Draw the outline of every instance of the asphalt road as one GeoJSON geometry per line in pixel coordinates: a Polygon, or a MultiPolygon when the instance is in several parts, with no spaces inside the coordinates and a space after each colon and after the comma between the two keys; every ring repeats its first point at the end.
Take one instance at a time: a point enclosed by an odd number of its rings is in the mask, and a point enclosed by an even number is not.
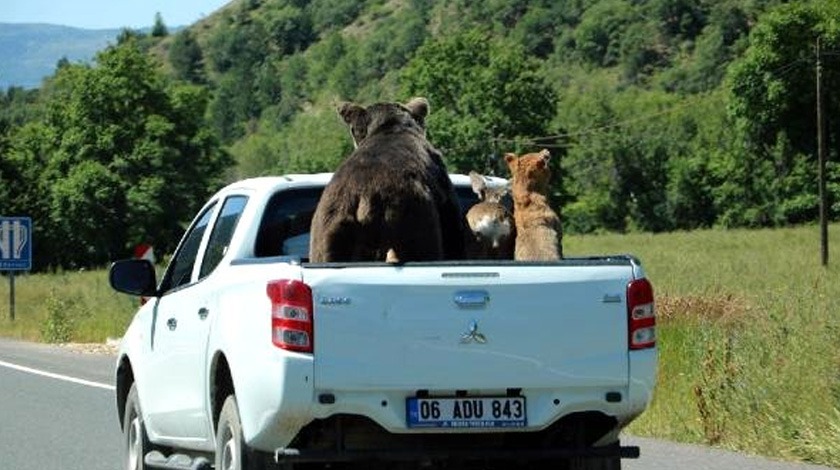
{"type": "MultiPolygon", "coordinates": [[[[104,354],[85,354],[65,348],[0,339],[0,453],[0,470],[119,470],[121,455],[121,436],[116,414],[112,381],[114,358],[104,354]]],[[[663,441],[626,436],[622,443],[641,446],[641,459],[623,461],[623,470],[830,470],[828,467],[782,462],[699,446],[677,444],[663,441]]]]}
{"type": "Polygon", "coordinates": [[[120,468],[121,436],[115,409],[114,393],[110,386],[114,358],[104,355],[83,354],[59,348],[0,340],[0,470],[49,470],[53,469],[82,470],[116,470],[120,468]]]}

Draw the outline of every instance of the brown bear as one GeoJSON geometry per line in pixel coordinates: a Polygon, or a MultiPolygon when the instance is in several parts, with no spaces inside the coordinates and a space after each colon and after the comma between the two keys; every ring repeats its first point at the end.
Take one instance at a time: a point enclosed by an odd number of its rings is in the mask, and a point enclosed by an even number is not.
{"type": "Polygon", "coordinates": [[[562,258],[562,235],[559,217],[549,204],[547,197],[551,173],[549,167],[550,154],[547,149],[540,152],[526,154],[520,157],[512,153],[504,154],[511,174],[511,191],[514,203],[514,216],[517,234],[516,235],[514,260],[556,260],[562,258]]]}
{"type": "Polygon", "coordinates": [[[342,103],[337,111],[349,128],[356,148],[337,169],[322,195],[312,220],[310,238],[310,262],[379,261],[397,262],[454,259],[464,259],[464,225],[458,200],[441,155],[425,138],[425,119],[429,111],[428,102],[423,98],[414,98],[407,103],[376,103],[366,107],[351,103],[342,103]]]}
{"type": "Polygon", "coordinates": [[[514,259],[515,225],[513,217],[507,207],[502,202],[502,198],[509,192],[509,186],[495,187],[488,186],[485,177],[476,172],[472,171],[469,175],[473,191],[479,196],[479,202],[475,204],[467,211],[466,219],[470,229],[466,246],[468,259],[514,259]]]}

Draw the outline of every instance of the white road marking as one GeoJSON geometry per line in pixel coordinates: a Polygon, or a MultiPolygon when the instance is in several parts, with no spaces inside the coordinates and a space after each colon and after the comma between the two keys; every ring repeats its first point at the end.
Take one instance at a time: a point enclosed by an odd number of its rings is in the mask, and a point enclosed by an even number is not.
{"type": "Polygon", "coordinates": [[[107,384],[86,380],[65,375],[48,372],[7,362],[0,361],[0,366],[32,374],[55,379],[92,387],[115,391],[115,386],[107,384]]]}

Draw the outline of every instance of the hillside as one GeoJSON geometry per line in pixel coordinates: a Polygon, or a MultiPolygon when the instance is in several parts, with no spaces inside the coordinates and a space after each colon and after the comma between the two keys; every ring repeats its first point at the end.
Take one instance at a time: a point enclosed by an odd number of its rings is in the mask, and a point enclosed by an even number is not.
{"type": "Polygon", "coordinates": [[[43,78],[50,76],[55,72],[57,62],[63,58],[73,63],[78,62],[88,63],[94,58],[95,53],[114,43],[120,29],[92,30],[45,24],[20,24],[0,23],[0,78],[0,89],[16,86],[30,89],[39,87],[43,78]]]}
{"type": "Polygon", "coordinates": [[[426,132],[452,172],[476,171],[508,177],[502,155],[548,149],[552,156],[551,198],[567,234],[610,232],[667,232],[712,227],[779,227],[817,222],[822,205],[829,220],[840,221],[840,119],[824,122],[827,164],[821,173],[817,157],[816,103],[822,98],[824,116],[840,114],[840,93],[816,94],[816,70],[819,62],[823,91],[840,88],[840,0],[817,2],[770,0],[491,0],[476,2],[469,0],[237,0],[193,26],[177,32],[121,34],[92,67],[64,66],[40,93],[8,92],[0,102],[0,150],[11,157],[0,160],[0,204],[8,210],[39,215],[45,265],[95,265],[140,242],[169,233],[157,246],[169,249],[199,202],[223,181],[264,174],[333,171],[353,146],[335,109],[338,102],[404,101],[422,95],[432,104],[426,132]],[[817,187],[823,174],[824,192],[817,187]]]}
{"type": "MultiPolygon", "coordinates": [[[[817,35],[824,34],[826,79],[837,79],[838,33],[831,18],[840,10],[840,2],[709,0],[603,0],[558,2],[546,0],[495,0],[484,2],[429,0],[368,0],[363,2],[270,0],[242,0],[189,31],[193,43],[191,73],[216,92],[210,107],[210,124],[238,161],[231,178],[267,173],[332,170],[347,150],[346,133],[334,116],[336,101],[406,100],[415,93],[431,99],[430,137],[445,153],[452,170],[506,173],[499,163],[502,152],[550,148],[556,157],[555,203],[563,208],[565,229],[576,232],[641,230],[660,231],[715,226],[775,226],[816,220],[817,215],[814,50],[817,35]]],[[[829,207],[840,198],[840,173],[829,163],[829,207]]],[[[840,111],[840,96],[828,95],[827,113],[840,111]]],[[[840,120],[828,123],[829,140],[840,138],[840,120]]]]}

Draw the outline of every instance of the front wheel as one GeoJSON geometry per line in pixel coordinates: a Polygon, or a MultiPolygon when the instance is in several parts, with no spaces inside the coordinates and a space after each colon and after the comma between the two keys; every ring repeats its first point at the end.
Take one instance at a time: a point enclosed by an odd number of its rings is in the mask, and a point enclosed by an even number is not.
{"type": "Polygon", "coordinates": [[[236,399],[234,395],[230,395],[225,400],[218,421],[215,446],[215,470],[255,470],[262,469],[258,456],[250,451],[245,444],[243,437],[240,418],[236,399]]]}
{"type": "Polygon", "coordinates": [[[143,470],[146,468],[144,462],[144,456],[151,451],[151,444],[147,436],[142,416],[136,384],[132,384],[126,400],[123,422],[123,438],[124,442],[123,449],[123,468],[127,470],[143,470]]]}

